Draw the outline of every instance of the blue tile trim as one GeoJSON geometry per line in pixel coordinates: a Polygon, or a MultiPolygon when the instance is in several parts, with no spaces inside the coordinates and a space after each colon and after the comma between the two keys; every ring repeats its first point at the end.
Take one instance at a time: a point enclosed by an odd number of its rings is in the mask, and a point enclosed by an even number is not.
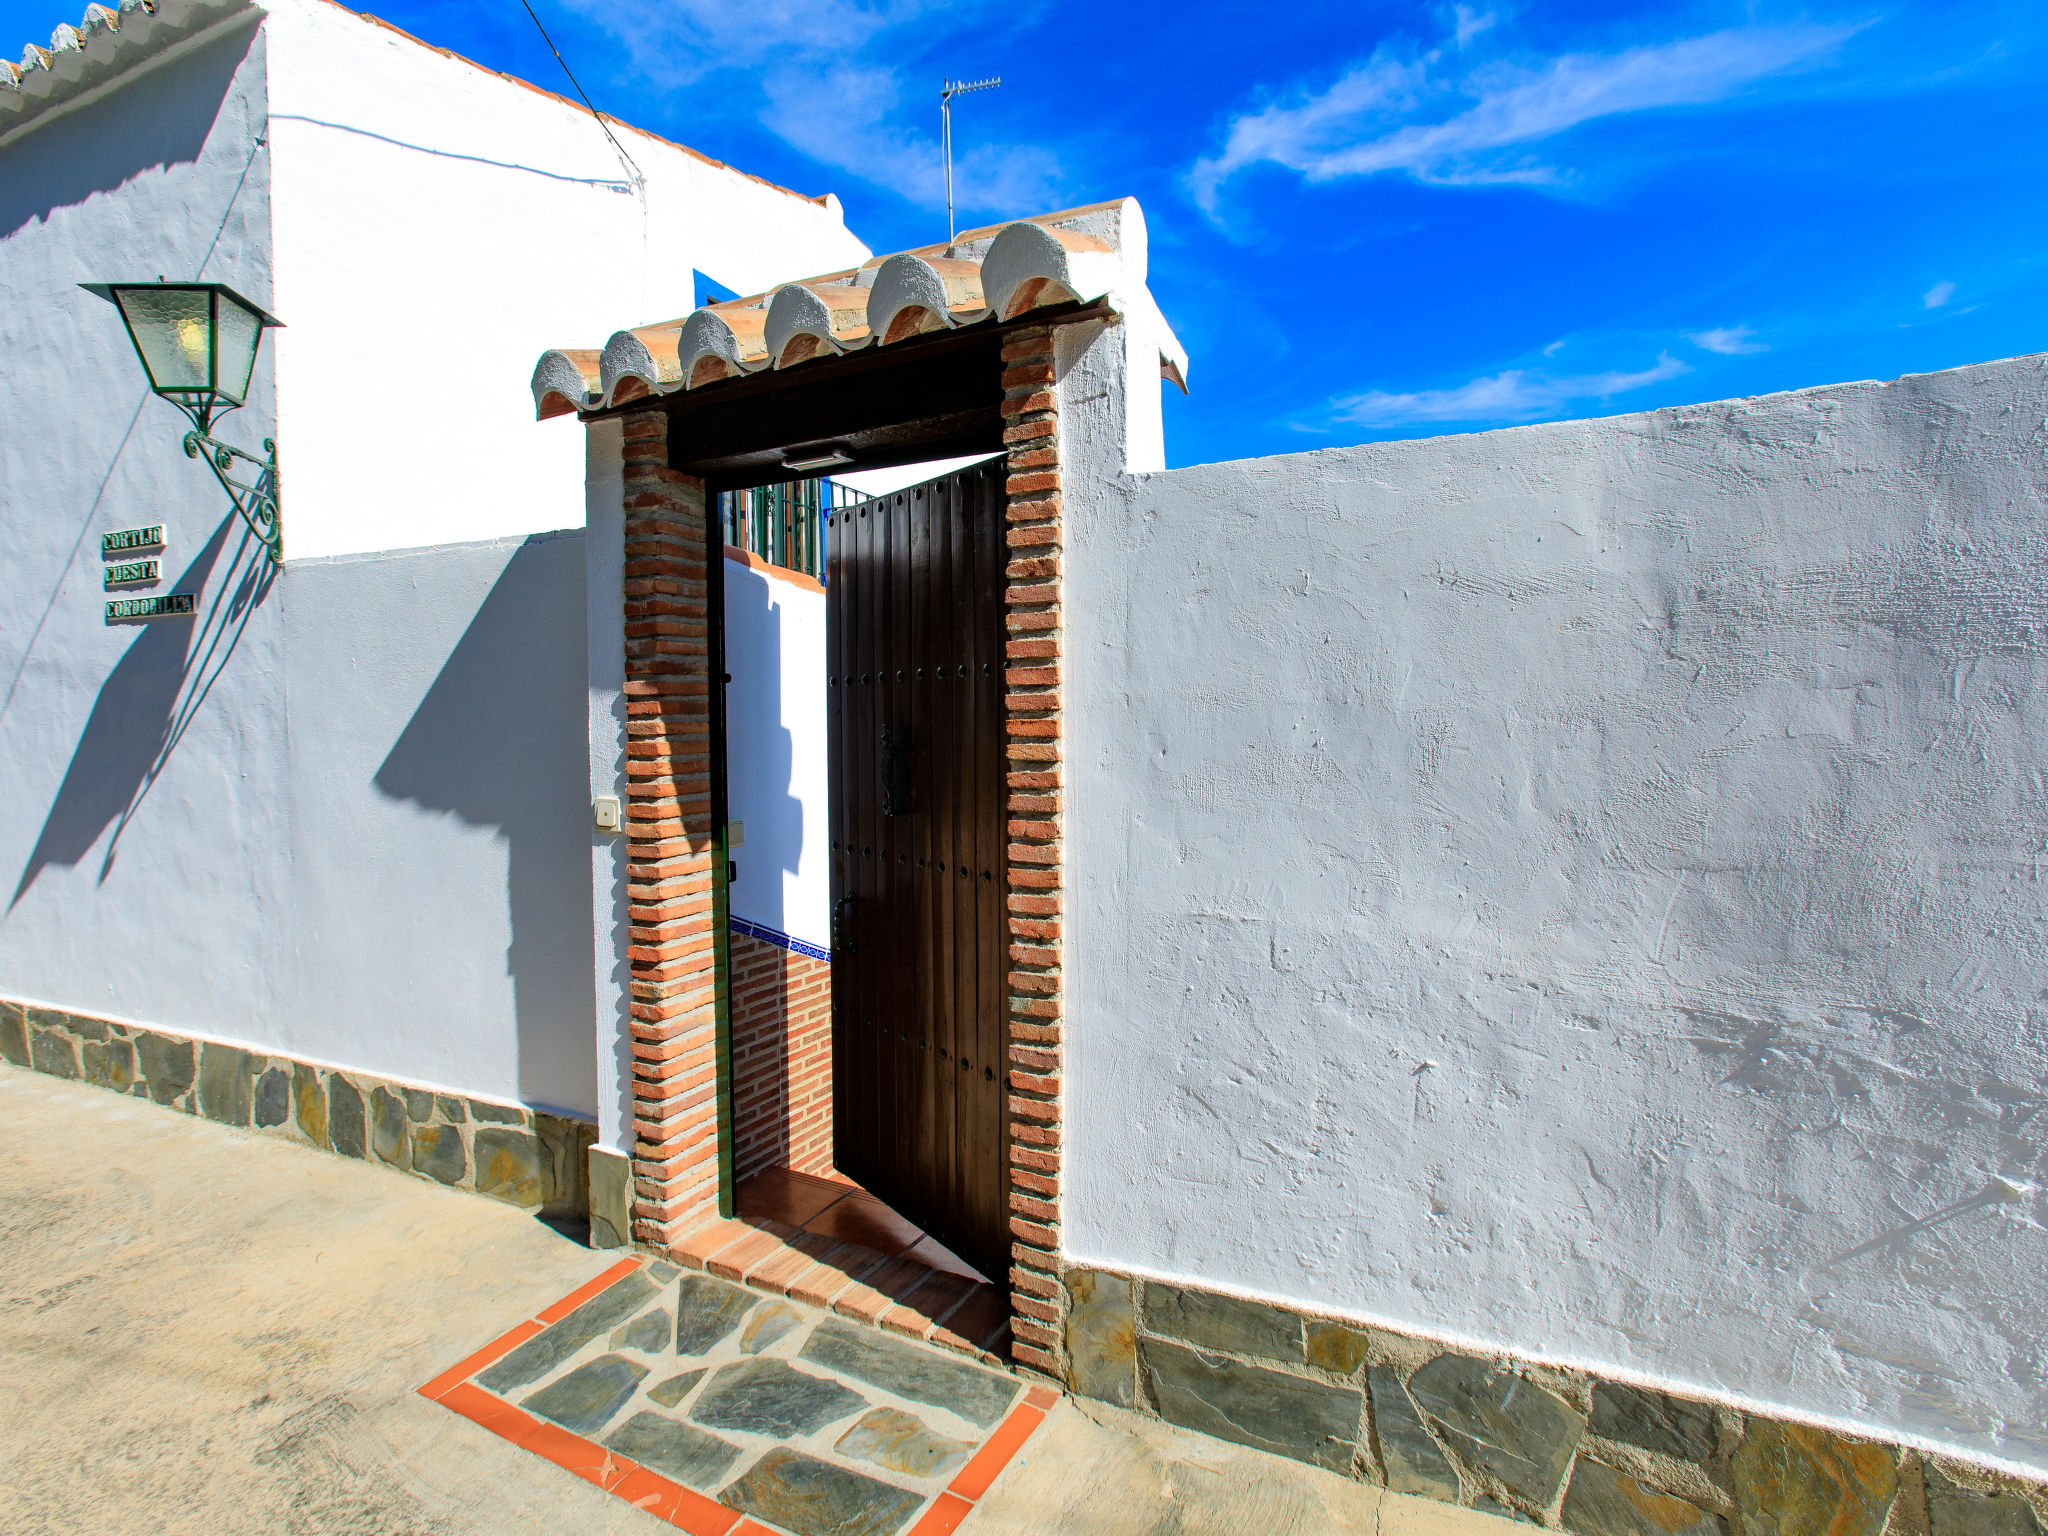
{"type": "Polygon", "coordinates": [[[828,950],[799,939],[766,925],[753,922],[735,915],[729,915],[729,928],[733,931],[743,933],[797,953],[829,963],[831,957],[828,950]]]}

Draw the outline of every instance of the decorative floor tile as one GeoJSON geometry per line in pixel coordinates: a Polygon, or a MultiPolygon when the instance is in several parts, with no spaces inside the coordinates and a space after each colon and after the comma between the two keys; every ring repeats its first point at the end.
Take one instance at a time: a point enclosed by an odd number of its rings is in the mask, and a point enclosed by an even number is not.
{"type": "Polygon", "coordinates": [[[943,1536],[954,1529],[1045,1416],[1057,1394],[933,1345],[843,1320],[821,1306],[761,1295],[710,1275],[628,1258],[427,1384],[420,1392],[488,1430],[695,1536],[943,1536]]]}

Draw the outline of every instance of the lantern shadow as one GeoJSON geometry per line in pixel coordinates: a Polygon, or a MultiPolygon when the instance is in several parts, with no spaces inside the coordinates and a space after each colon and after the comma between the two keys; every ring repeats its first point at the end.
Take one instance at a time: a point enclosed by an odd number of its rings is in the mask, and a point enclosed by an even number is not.
{"type": "Polygon", "coordinates": [[[106,838],[96,883],[104,883],[113,871],[122,837],[231,658],[251,618],[274,584],[277,569],[234,512],[230,511],[178,578],[164,585],[167,592],[212,590],[195,618],[147,620],[102,685],[8,908],[18,905],[45,867],[76,867],[106,838]],[[212,574],[233,530],[241,534],[224,575],[216,581],[212,574]]]}
{"type": "Polygon", "coordinates": [[[508,561],[372,777],[379,793],[496,832],[506,846],[509,935],[505,966],[512,979],[520,1095],[527,1103],[581,1114],[589,1106],[561,1102],[566,1091],[594,1092],[591,879],[583,541],[579,535],[545,534],[526,539],[508,561]]]}

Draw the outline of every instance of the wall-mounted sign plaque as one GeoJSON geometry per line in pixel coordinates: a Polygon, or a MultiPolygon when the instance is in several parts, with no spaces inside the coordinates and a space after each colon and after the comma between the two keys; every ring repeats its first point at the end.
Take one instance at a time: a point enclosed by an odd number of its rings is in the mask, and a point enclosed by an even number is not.
{"type": "Polygon", "coordinates": [[[115,530],[104,533],[102,537],[102,558],[111,558],[130,551],[152,548],[161,548],[165,543],[163,524],[145,527],[115,530]]]}
{"type": "Polygon", "coordinates": [[[125,620],[142,620],[176,616],[190,616],[195,613],[196,603],[194,594],[183,593],[168,595],[114,600],[106,603],[106,621],[110,623],[125,620]]]}
{"type": "Polygon", "coordinates": [[[112,589],[118,586],[143,582],[154,582],[160,578],[160,561],[152,558],[111,564],[104,569],[104,589],[112,589]]]}

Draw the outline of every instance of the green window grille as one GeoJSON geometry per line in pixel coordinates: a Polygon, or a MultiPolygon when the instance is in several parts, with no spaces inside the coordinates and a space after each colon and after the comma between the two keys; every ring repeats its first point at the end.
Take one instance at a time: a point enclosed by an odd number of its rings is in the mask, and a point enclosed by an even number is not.
{"type": "Polygon", "coordinates": [[[812,479],[720,493],[719,506],[726,542],[774,565],[824,581],[823,517],[827,513],[872,499],[864,493],[827,479],[812,479]]]}

